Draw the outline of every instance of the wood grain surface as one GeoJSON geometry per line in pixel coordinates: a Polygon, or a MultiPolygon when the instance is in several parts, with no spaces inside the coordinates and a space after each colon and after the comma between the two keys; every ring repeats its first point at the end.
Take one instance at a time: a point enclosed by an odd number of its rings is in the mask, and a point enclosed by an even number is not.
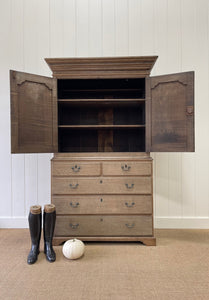
{"type": "Polygon", "coordinates": [[[90,214],[144,214],[152,214],[152,195],[109,195],[105,194],[103,195],[64,195],[52,196],[52,203],[55,204],[57,214],[83,214],[81,215],[90,214]]]}
{"type": "Polygon", "coordinates": [[[96,235],[99,236],[131,236],[135,235],[144,236],[152,236],[152,216],[128,216],[130,215],[122,216],[118,216],[108,215],[110,216],[98,215],[94,216],[90,215],[91,216],[57,216],[55,231],[55,235],[64,236],[83,236],[81,235],[92,236],[96,235]]]}

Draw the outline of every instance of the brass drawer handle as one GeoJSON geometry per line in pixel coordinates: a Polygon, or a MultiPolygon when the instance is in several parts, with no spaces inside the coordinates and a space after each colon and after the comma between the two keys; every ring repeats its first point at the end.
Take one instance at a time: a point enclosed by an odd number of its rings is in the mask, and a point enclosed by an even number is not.
{"type": "Polygon", "coordinates": [[[135,223],[129,224],[127,223],[125,224],[127,228],[133,228],[135,225],[135,223]]]}
{"type": "Polygon", "coordinates": [[[70,201],[70,206],[74,208],[76,208],[80,205],[79,204],[78,202],[74,204],[71,202],[70,201]]]}
{"type": "Polygon", "coordinates": [[[125,205],[128,207],[132,207],[136,204],[133,202],[130,204],[126,202],[125,205]]]}
{"type": "Polygon", "coordinates": [[[129,171],[131,167],[132,166],[128,166],[127,164],[123,165],[122,164],[121,169],[124,171],[129,171]]]}
{"type": "Polygon", "coordinates": [[[76,166],[72,167],[73,172],[79,172],[80,170],[80,166],[74,165],[76,166]]]}
{"type": "Polygon", "coordinates": [[[70,227],[73,229],[77,229],[79,227],[79,223],[75,224],[70,223],[70,227]]]}
{"type": "Polygon", "coordinates": [[[70,188],[75,189],[80,185],[78,183],[74,185],[73,184],[69,184],[70,188]]]}
{"type": "Polygon", "coordinates": [[[133,183],[129,185],[127,182],[125,185],[127,189],[131,189],[135,186],[134,185],[133,183]]]}

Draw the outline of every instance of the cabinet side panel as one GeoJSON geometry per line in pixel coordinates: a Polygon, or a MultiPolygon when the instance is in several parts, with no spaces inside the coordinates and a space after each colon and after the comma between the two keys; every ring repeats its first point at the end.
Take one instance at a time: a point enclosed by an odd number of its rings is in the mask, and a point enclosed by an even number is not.
{"type": "Polygon", "coordinates": [[[146,77],[145,86],[145,117],[146,115],[145,127],[146,131],[145,132],[146,145],[145,148],[147,153],[149,153],[151,148],[151,103],[150,86],[150,78],[148,77],[146,77]]]}
{"type": "Polygon", "coordinates": [[[50,151],[55,153],[58,152],[58,120],[57,97],[57,79],[55,78],[53,78],[53,83],[52,100],[52,135],[52,140],[53,138],[52,145],[53,151],[50,151]]]}

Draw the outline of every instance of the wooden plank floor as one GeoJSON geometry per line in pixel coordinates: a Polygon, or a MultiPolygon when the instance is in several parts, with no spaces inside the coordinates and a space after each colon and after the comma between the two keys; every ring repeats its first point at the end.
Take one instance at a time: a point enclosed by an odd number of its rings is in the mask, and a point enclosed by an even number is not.
{"type": "Polygon", "coordinates": [[[209,230],[156,230],[157,247],[148,247],[135,243],[86,243],[85,255],[81,259],[74,261],[68,261],[62,256],[62,246],[54,247],[57,255],[56,263],[48,263],[43,252],[43,236],[41,242],[41,251],[37,263],[33,265],[27,265],[26,260],[30,246],[29,231],[25,229],[0,229],[0,299],[39,299],[101,300],[119,300],[146,299],[151,300],[176,299],[180,300],[209,299],[209,230]]]}

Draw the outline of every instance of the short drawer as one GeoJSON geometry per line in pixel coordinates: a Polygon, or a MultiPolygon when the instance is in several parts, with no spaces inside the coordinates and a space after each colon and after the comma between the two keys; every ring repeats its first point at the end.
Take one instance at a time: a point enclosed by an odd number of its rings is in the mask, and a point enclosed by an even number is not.
{"type": "Polygon", "coordinates": [[[92,163],[79,162],[59,161],[52,161],[52,175],[55,176],[99,176],[101,173],[101,164],[99,163],[94,162],[92,163]]]}
{"type": "Polygon", "coordinates": [[[128,162],[129,161],[120,162],[116,162],[112,161],[114,162],[104,162],[102,166],[104,176],[112,176],[116,175],[121,176],[127,176],[131,175],[140,176],[151,176],[152,174],[152,163],[151,161],[143,162],[138,162],[134,161],[128,162]]]}
{"type": "Polygon", "coordinates": [[[62,196],[52,196],[52,202],[56,207],[57,214],[152,214],[152,195],[85,195],[79,196],[75,195],[64,195],[62,196]]]}
{"type": "Polygon", "coordinates": [[[56,177],[52,177],[52,194],[152,194],[152,177],[111,177],[89,178],[78,178],[56,177]]]}
{"type": "Polygon", "coordinates": [[[55,231],[55,236],[150,236],[153,234],[152,225],[152,216],[118,216],[90,215],[88,216],[57,216],[55,231]]]}

